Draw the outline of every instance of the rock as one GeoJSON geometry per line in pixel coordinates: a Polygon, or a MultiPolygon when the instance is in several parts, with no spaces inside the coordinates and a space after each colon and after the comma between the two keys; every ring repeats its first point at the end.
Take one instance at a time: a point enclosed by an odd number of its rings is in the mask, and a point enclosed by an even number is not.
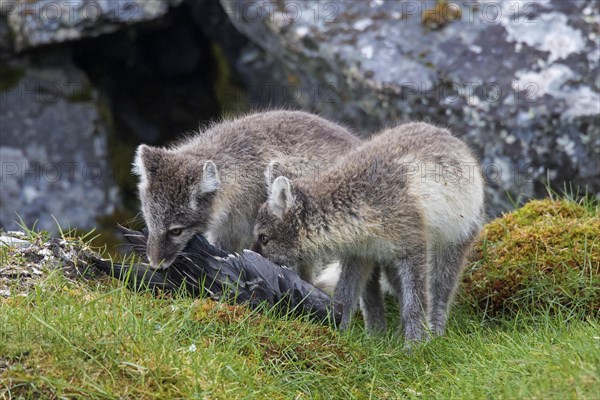
{"type": "Polygon", "coordinates": [[[49,53],[2,62],[3,82],[0,88],[0,129],[2,136],[0,147],[0,178],[2,186],[0,193],[0,227],[14,230],[20,217],[29,228],[35,224],[36,228],[56,232],[58,228],[54,218],[64,227],[91,229],[96,225],[97,218],[112,214],[120,203],[119,192],[113,182],[113,174],[108,162],[107,137],[109,122],[98,95],[83,73],[72,64],[69,51],[56,50],[49,53]]]}
{"type": "Polygon", "coordinates": [[[491,216],[513,207],[508,198],[545,196],[547,182],[561,190],[565,182],[578,187],[587,186],[591,193],[600,194],[600,90],[598,19],[600,14],[597,2],[548,0],[534,2],[410,1],[373,0],[344,2],[336,1],[299,2],[294,0],[220,0],[233,24],[266,53],[277,60],[277,73],[257,85],[287,91],[297,105],[346,122],[366,136],[384,126],[405,120],[422,120],[450,127],[480,154],[488,187],[488,210],[491,216]]]}
{"type": "Polygon", "coordinates": [[[179,5],[182,0],[131,0],[127,1],[113,0],[91,0],[71,1],[39,0],[18,0],[9,4],[14,6],[9,12],[9,24],[14,36],[14,44],[17,51],[54,43],[60,43],[88,37],[94,37],[115,31],[122,27],[141,22],[153,20],[166,14],[171,6],[179,5]]]}

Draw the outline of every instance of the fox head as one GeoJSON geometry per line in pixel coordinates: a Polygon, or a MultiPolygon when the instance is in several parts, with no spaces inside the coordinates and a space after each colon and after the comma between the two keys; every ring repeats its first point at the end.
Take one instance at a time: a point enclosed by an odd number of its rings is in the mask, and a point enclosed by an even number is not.
{"type": "Polygon", "coordinates": [[[298,272],[300,263],[302,263],[299,229],[296,216],[302,210],[302,205],[295,195],[291,182],[285,176],[280,176],[270,185],[268,199],[259,209],[256,220],[254,231],[254,242],[252,250],[262,255],[275,263],[286,266],[298,272]]]}
{"type": "Polygon", "coordinates": [[[132,171],[139,177],[138,189],[142,213],[149,232],[147,247],[147,254],[151,267],[158,269],[166,269],[186,246],[190,239],[197,233],[205,233],[209,226],[211,213],[220,184],[219,174],[215,163],[209,160],[200,160],[192,155],[161,148],[140,145],[137,149],[132,171]]]}

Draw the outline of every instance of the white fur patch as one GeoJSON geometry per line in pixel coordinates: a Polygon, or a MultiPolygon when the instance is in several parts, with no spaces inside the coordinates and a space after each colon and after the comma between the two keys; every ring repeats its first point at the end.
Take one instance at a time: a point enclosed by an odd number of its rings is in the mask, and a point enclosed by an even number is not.
{"type": "Polygon", "coordinates": [[[318,275],[313,282],[315,286],[327,293],[332,295],[339,280],[341,273],[341,268],[339,262],[335,262],[327,265],[318,275]]]}
{"type": "Polygon", "coordinates": [[[271,185],[274,179],[274,172],[275,166],[279,164],[279,161],[271,161],[267,166],[265,169],[264,174],[265,182],[267,190],[267,194],[269,194],[270,193],[271,185]]]}
{"type": "MultiPolygon", "coordinates": [[[[327,293],[333,295],[341,274],[341,268],[340,263],[336,261],[325,266],[323,270],[319,272],[313,283],[317,287],[327,293]]],[[[383,293],[393,295],[394,291],[389,282],[386,275],[382,273],[380,279],[381,289],[383,293]]]]}
{"type": "Polygon", "coordinates": [[[281,218],[294,203],[294,198],[292,194],[291,183],[286,177],[281,176],[276,178],[272,185],[270,194],[268,200],[268,206],[272,213],[281,218]]]}
{"type": "Polygon", "coordinates": [[[148,179],[147,174],[142,158],[142,152],[146,150],[147,146],[143,144],[136,149],[134,160],[132,164],[132,174],[139,176],[139,187],[142,188],[146,187],[148,184],[148,179]]]}
{"type": "Polygon", "coordinates": [[[424,214],[427,227],[434,240],[441,239],[448,242],[459,242],[467,238],[471,234],[473,227],[478,224],[481,217],[480,211],[483,205],[483,182],[475,163],[464,164],[461,171],[445,180],[441,175],[435,176],[428,175],[425,179],[423,175],[411,178],[415,194],[420,197],[424,208],[424,214]]]}
{"type": "Polygon", "coordinates": [[[201,193],[208,193],[216,191],[220,186],[220,181],[216,164],[212,161],[207,161],[203,167],[203,172],[202,181],[200,187],[201,193]]]}

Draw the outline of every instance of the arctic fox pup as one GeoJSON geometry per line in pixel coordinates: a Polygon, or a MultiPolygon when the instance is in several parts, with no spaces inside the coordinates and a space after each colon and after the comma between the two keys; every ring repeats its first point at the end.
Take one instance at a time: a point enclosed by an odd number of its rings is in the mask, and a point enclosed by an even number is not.
{"type": "Polygon", "coordinates": [[[163,148],[140,145],[137,150],[134,163],[134,171],[139,177],[139,191],[142,213],[149,231],[147,254],[152,268],[167,268],[196,233],[204,234],[216,245],[229,251],[240,251],[252,243],[254,222],[259,206],[268,198],[264,185],[269,185],[272,177],[262,175],[268,165],[269,174],[288,173],[294,177],[302,174],[306,165],[327,165],[360,144],[360,140],[343,127],[312,114],[296,111],[269,111],[219,123],[196,135],[168,148],[163,148]]]}
{"type": "Polygon", "coordinates": [[[347,327],[360,296],[367,327],[370,331],[385,330],[384,309],[379,280],[380,270],[385,274],[400,304],[405,338],[408,342],[423,340],[429,326],[435,334],[443,334],[450,302],[461,274],[467,249],[481,228],[484,211],[483,181],[477,160],[466,145],[446,130],[424,123],[409,123],[382,132],[338,160],[336,168],[319,175],[303,176],[293,180],[281,176],[273,181],[268,199],[260,208],[254,230],[255,240],[254,249],[275,262],[296,269],[301,265],[308,266],[321,259],[340,259],[341,275],[334,292],[334,300],[342,306],[342,329],[347,327]]]}

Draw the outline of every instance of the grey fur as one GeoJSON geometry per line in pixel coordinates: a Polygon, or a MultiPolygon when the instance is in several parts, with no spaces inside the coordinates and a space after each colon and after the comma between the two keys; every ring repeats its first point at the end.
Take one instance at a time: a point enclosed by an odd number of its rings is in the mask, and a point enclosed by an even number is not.
{"type": "Polygon", "coordinates": [[[404,336],[408,342],[424,340],[430,322],[436,333],[443,334],[448,306],[459,279],[466,248],[480,229],[483,218],[483,182],[477,161],[465,144],[445,130],[423,123],[411,123],[384,131],[339,160],[338,167],[319,176],[305,176],[293,181],[281,176],[273,182],[269,199],[259,210],[255,231],[255,249],[275,262],[297,269],[301,266],[314,265],[318,259],[336,257],[341,261],[341,276],[333,296],[343,307],[342,329],[347,326],[360,298],[369,331],[385,329],[382,297],[378,279],[379,270],[383,270],[401,305],[404,336]]]}
{"type": "Polygon", "coordinates": [[[370,333],[378,333],[386,330],[386,321],[384,304],[380,281],[381,273],[381,265],[376,265],[367,281],[360,300],[361,309],[362,309],[367,329],[370,333]]]}
{"type": "MultiPolygon", "coordinates": [[[[460,277],[465,263],[465,257],[472,241],[468,240],[460,243],[450,243],[436,250],[433,255],[431,280],[430,284],[431,288],[431,303],[430,326],[432,331],[438,335],[443,335],[447,319],[448,309],[455,291],[459,283],[457,277],[460,277]]],[[[480,230],[475,230],[472,235],[473,238],[480,230]]]]}
{"type": "Polygon", "coordinates": [[[230,251],[240,251],[252,243],[252,229],[258,208],[266,199],[266,186],[263,177],[265,169],[274,159],[278,166],[274,174],[286,173],[294,177],[302,176],[307,168],[323,167],[362,142],[343,127],[314,115],[297,111],[272,111],[249,115],[236,119],[215,124],[204,131],[169,148],[150,147],[143,144],[138,148],[133,171],[140,176],[139,190],[142,212],[149,231],[148,256],[153,267],[167,268],[195,233],[203,233],[218,246],[230,251]]]}

